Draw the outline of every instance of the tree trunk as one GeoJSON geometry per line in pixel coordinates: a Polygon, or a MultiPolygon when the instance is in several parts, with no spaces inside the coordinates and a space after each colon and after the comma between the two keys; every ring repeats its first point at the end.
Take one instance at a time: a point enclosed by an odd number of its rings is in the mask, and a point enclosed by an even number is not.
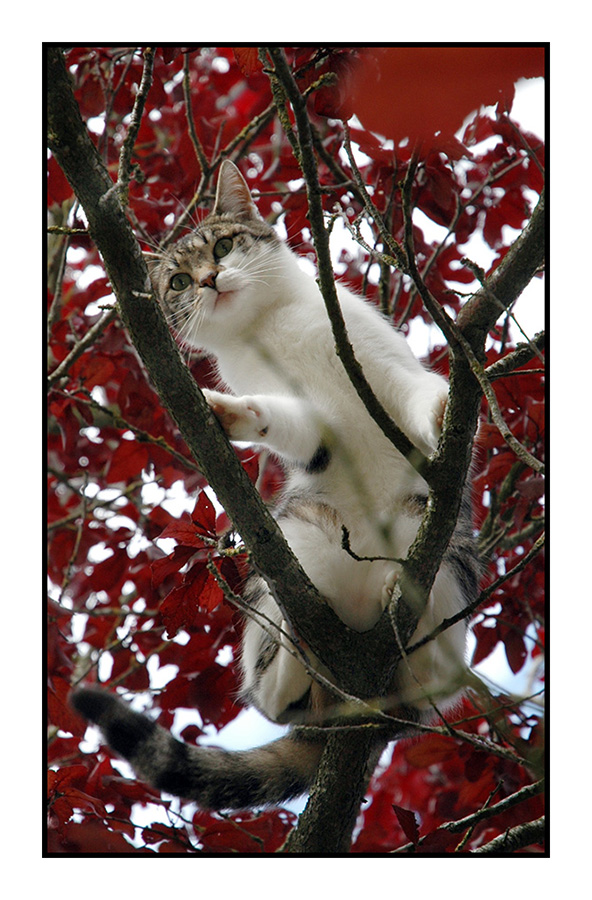
{"type": "Polygon", "coordinates": [[[348,854],[356,820],[368,783],[384,745],[372,727],[336,731],[329,736],[321,761],[316,779],[306,807],[300,817],[298,825],[290,834],[283,848],[284,853],[302,853],[323,855],[348,854]]]}

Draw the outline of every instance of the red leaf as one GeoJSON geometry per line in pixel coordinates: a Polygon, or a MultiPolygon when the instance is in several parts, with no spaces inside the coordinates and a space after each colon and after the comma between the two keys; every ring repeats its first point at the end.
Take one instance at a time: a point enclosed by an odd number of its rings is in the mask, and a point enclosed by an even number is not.
{"type": "Polygon", "coordinates": [[[420,848],[421,853],[450,853],[459,842],[460,836],[445,830],[441,830],[430,833],[423,838],[420,848]]]}
{"type": "Polygon", "coordinates": [[[80,374],[83,379],[86,390],[90,390],[97,385],[104,385],[115,372],[115,367],[113,362],[100,354],[96,353],[88,356],[80,374]]]}
{"type": "Polygon", "coordinates": [[[457,755],[457,745],[453,740],[447,737],[433,734],[435,735],[428,735],[406,748],[405,753],[405,759],[412,765],[419,768],[423,768],[452,758],[457,755]]]}
{"type": "Polygon", "coordinates": [[[128,440],[124,439],[120,443],[113,455],[107,474],[107,480],[109,483],[126,482],[131,478],[138,478],[143,470],[148,467],[148,451],[146,446],[134,440],[128,440]]]}
{"type": "Polygon", "coordinates": [[[404,832],[408,840],[415,844],[419,841],[419,832],[417,820],[415,814],[411,811],[393,804],[393,809],[396,815],[400,825],[404,832]]]}
{"type": "Polygon", "coordinates": [[[259,59],[257,47],[233,47],[233,52],[240,69],[243,74],[247,77],[262,69],[262,65],[259,59]]]}
{"type": "Polygon", "coordinates": [[[132,691],[143,691],[148,689],[150,685],[150,678],[147,667],[135,666],[125,680],[126,687],[132,691]]]}
{"type": "Polygon", "coordinates": [[[224,596],[221,588],[211,573],[208,572],[209,576],[202,589],[199,598],[199,604],[200,608],[212,612],[223,602],[224,596]]]}
{"type": "Polygon", "coordinates": [[[191,516],[192,520],[201,532],[212,537],[216,537],[216,510],[205,491],[201,491],[191,516]]]}
{"type": "Polygon", "coordinates": [[[405,138],[430,141],[433,146],[435,133],[439,131],[446,137],[455,133],[467,115],[481,106],[494,104],[513,91],[514,82],[521,77],[531,77],[544,75],[545,56],[543,47],[507,46],[474,47],[462,46],[376,48],[366,53],[352,83],[352,104],[354,111],[365,127],[397,142],[405,138]]]}
{"type": "Polygon", "coordinates": [[[486,627],[481,623],[476,623],[473,629],[477,641],[471,662],[471,666],[476,666],[490,655],[497,645],[500,639],[498,631],[496,627],[486,627]]]}
{"type": "Polygon", "coordinates": [[[256,814],[243,813],[222,820],[206,813],[198,812],[193,819],[195,828],[206,851],[211,853],[226,852],[230,846],[234,852],[249,854],[265,852],[275,852],[281,847],[294,823],[295,819],[292,813],[288,813],[284,810],[272,810],[256,814]]]}
{"type": "MultiPolygon", "coordinates": [[[[238,685],[232,667],[222,666],[214,662],[194,677],[178,676],[168,683],[159,696],[159,705],[166,710],[173,710],[182,707],[198,710],[204,724],[214,723],[219,729],[236,717],[241,708],[234,703],[238,685]]],[[[159,721],[163,723],[162,717],[159,721]]]]}
{"type": "Polygon", "coordinates": [[[173,589],[166,597],[160,607],[160,617],[166,629],[169,640],[173,637],[182,629],[197,626],[197,616],[199,612],[198,598],[200,590],[200,584],[204,583],[209,573],[204,569],[199,575],[194,583],[189,585],[184,583],[181,587],[173,589]]]}
{"type": "Polygon", "coordinates": [[[196,524],[192,521],[187,513],[183,513],[181,518],[169,523],[160,534],[158,538],[171,538],[177,541],[178,544],[184,547],[204,548],[205,544],[197,529],[196,524]]]}
{"type": "Polygon", "coordinates": [[[521,670],[527,657],[527,652],[522,634],[512,629],[508,629],[503,639],[504,647],[508,663],[513,673],[516,674],[521,670]]]}
{"type": "Polygon", "coordinates": [[[137,849],[121,835],[105,826],[102,822],[86,820],[82,823],[69,823],[60,836],[59,842],[52,837],[52,843],[51,848],[53,852],[62,852],[69,855],[74,854],[90,855],[101,854],[115,854],[119,853],[128,855],[147,852],[142,849],[137,849]]]}
{"type": "Polygon", "coordinates": [[[48,795],[51,796],[52,792],[64,793],[67,789],[77,786],[86,786],[88,775],[88,769],[82,765],[63,766],[58,772],[50,770],[48,773],[48,795]]]}
{"type": "Polygon", "coordinates": [[[479,780],[482,774],[490,764],[491,759],[490,755],[484,752],[476,750],[473,750],[465,763],[465,774],[469,782],[475,782],[479,780]]]}
{"type": "Polygon", "coordinates": [[[62,730],[79,736],[83,735],[86,729],[86,725],[80,717],[76,715],[68,703],[68,698],[71,688],[70,683],[61,678],[54,676],[48,690],[47,701],[49,721],[62,730]]]}
{"type": "Polygon", "coordinates": [[[182,585],[173,589],[165,598],[160,607],[160,615],[170,639],[181,629],[199,627],[201,620],[200,611],[206,609],[212,611],[223,601],[223,593],[214,578],[203,563],[195,565],[185,577],[182,585]]]}
{"type": "Polygon", "coordinates": [[[73,190],[64,175],[60,167],[53,156],[48,161],[48,201],[53,201],[61,205],[64,201],[69,199],[73,194],[73,190]]]}
{"type": "Polygon", "coordinates": [[[186,52],[192,52],[198,49],[200,49],[201,45],[194,45],[178,46],[164,45],[160,50],[163,60],[168,65],[179,55],[186,52]]]}
{"type": "Polygon", "coordinates": [[[118,548],[115,553],[106,559],[94,565],[93,571],[89,578],[89,584],[93,590],[98,591],[103,590],[107,592],[119,591],[127,577],[127,572],[130,560],[125,549],[118,548]]]}
{"type": "Polygon", "coordinates": [[[194,554],[195,550],[191,547],[177,546],[172,553],[165,557],[155,560],[151,565],[152,584],[156,587],[160,586],[167,578],[176,573],[183,567],[194,554]]]}
{"type": "Polygon", "coordinates": [[[350,50],[344,51],[337,50],[332,53],[320,70],[314,70],[315,79],[322,74],[331,73],[337,78],[336,83],[325,85],[314,92],[313,99],[313,106],[316,113],[329,118],[340,118],[346,120],[352,116],[354,112],[351,105],[351,80],[354,74],[357,57],[350,50]]]}
{"type": "Polygon", "coordinates": [[[252,482],[256,483],[259,473],[259,453],[254,452],[252,448],[247,448],[243,449],[236,447],[235,450],[247,474],[252,482]]]}

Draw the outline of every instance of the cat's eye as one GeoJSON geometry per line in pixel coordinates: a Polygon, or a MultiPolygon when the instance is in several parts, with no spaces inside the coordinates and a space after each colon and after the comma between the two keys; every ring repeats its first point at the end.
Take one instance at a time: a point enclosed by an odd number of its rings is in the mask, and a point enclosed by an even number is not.
{"type": "Polygon", "coordinates": [[[169,284],[170,288],[174,291],[180,291],[184,290],[190,286],[193,281],[191,277],[188,273],[177,273],[171,277],[169,284]]]}
{"type": "Polygon", "coordinates": [[[233,245],[233,239],[229,237],[218,239],[215,245],[213,250],[215,259],[218,260],[224,257],[229,254],[232,249],[233,245]]]}

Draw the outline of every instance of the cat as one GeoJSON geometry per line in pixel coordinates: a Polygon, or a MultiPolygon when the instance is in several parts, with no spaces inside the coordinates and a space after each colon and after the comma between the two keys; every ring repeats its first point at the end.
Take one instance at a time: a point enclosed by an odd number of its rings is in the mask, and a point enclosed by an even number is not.
{"type": "MultiPolygon", "coordinates": [[[[180,343],[207,351],[215,359],[224,391],[204,390],[206,399],[230,440],[256,443],[278,455],[287,469],[287,486],[275,518],[312,583],[346,625],[359,632],[372,628],[391,596],[400,566],[416,534],[428,498],[427,484],[372,421],[336,354],[330,323],[315,279],[303,271],[297,257],[260,216],[244,179],[235,164],[222,162],[213,210],[192,233],[180,239],[170,251],[150,262],[152,285],[180,343]],[[348,532],[349,548],[343,545],[343,528],[348,532]]],[[[283,802],[306,791],[314,778],[324,741],[301,726],[262,748],[237,752],[186,745],[108,692],[87,686],[74,693],[72,702],[77,711],[99,726],[112,749],[131,762],[136,773],[161,790],[197,801],[202,808],[235,809],[283,802]]],[[[379,401],[415,446],[426,456],[436,452],[448,390],[446,379],[423,366],[412,353],[403,335],[372,305],[338,283],[338,298],[354,352],[379,401]]],[[[239,662],[242,698],[276,723],[306,722],[307,710],[320,711],[331,701],[282,638],[247,616],[239,662]]],[[[466,625],[463,620],[420,648],[400,664],[386,706],[418,721],[454,704],[465,670],[466,625]]],[[[476,597],[478,569],[472,536],[470,502],[467,495],[451,542],[412,642],[430,633],[441,621],[466,607],[476,597]]],[[[289,630],[264,578],[253,574],[244,589],[247,601],[285,633],[289,630]]]]}

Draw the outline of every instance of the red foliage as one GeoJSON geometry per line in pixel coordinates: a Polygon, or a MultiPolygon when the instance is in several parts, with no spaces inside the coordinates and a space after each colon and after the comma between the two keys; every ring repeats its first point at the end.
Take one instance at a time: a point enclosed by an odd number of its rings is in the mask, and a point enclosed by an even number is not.
{"type": "MultiPolygon", "coordinates": [[[[390,851],[413,843],[415,852],[426,853],[454,852],[464,836],[464,831],[454,832],[442,827],[470,815],[486,806],[494,806],[531,781],[520,764],[512,759],[510,753],[503,757],[486,752],[478,744],[439,734],[428,734],[420,738],[397,742],[388,768],[374,778],[371,787],[371,804],[362,812],[360,833],[353,847],[354,852],[390,851]]],[[[479,847],[507,829],[544,815],[543,795],[538,794],[475,824],[466,850],[479,847]]],[[[506,738],[500,744],[506,749],[525,749],[517,735],[519,730],[501,706],[496,710],[495,725],[474,713],[478,711],[465,702],[462,716],[454,718],[464,735],[490,738],[497,728],[506,738]]],[[[540,735],[539,725],[534,723],[530,740],[531,750],[539,747],[540,735]]]]}
{"type": "Polygon", "coordinates": [[[474,47],[463,45],[456,46],[376,48],[363,54],[352,79],[353,109],[367,128],[397,142],[409,137],[411,142],[428,141],[433,145],[434,134],[440,133],[436,144],[442,149],[461,126],[465,117],[482,106],[500,104],[502,109],[511,109],[514,93],[514,84],[518,79],[544,75],[545,57],[543,47],[505,46],[474,47]]]}
{"type": "MultiPolygon", "coordinates": [[[[53,383],[48,402],[48,574],[51,587],[47,628],[49,749],[49,852],[57,854],[276,852],[295,822],[285,809],[225,817],[193,810],[176,819],[170,802],[145,785],[121,777],[105,748],[94,756],[79,748],[86,728],[66,704],[69,687],[81,679],[99,680],[137,694],[160,688],[151,700],[166,728],[179,708],[193,710],[194,720],[182,733],[187,740],[201,739],[206,725],[219,729],[239,714],[233,661],[241,626],[216,577],[216,572],[238,593],[247,570],[226,514],[217,510],[185,445],[150,384],[122,324],[115,318],[83,353],[72,361],[70,352],[112,302],[108,280],[67,182],[52,156],[48,161],[48,205],[51,221],[76,229],[66,240],[53,234],[49,254],[50,364],[65,365],[64,375],[53,383]],[[163,809],[176,825],[163,825],[163,809]]],[[[306,46],[285,50],[301,89],[311,89],[309,109],[320,142],[319,173],[327,214],[339,203],[350,223],[362,212],[343,150],[343,129],[337,118],[358,115],[350,140],[366,156],[360,170],[396,240],[404,239],[400,189],[416,138],[424,141],[412,194],[413,206],[448,235],[443,243],[418,220],[413,228],[418,266],[435,298],[454,314],[476,282],[463,260],[468,240],[478,236],[495,254],[493,269],[508,251],[508,227],[522,229],[542,186],[543,144],[509,120],[515,78],[543,73],[541,48],[403,48],[375,51],[306,46]],[[459,139],[452,136],[470,111],[497,102],[497,115],[475,114],[459,139]]],[[[195,131],[208,161],[233,152],[255,193],[263,215],[281,219],[292,247],[304,255],[311,253],[305,189],[293,184],[302,176],[276,116],[264,114],[273,97],[255,47],[160,47],[155,58],[153,81],[133,155],[136,175],[130,186],[129,214],[144,249],[158,243],[192,202],[200,177],[184,103],[183,70],[186,63],[195,131]]],[[[390,766],[372,780],[353,851],[380,853],[411,843],[423,852],[452,852],[464,836],[438,828],[499,800],[531,782],[533,775],[510,756],[516,752],[535,766],[541,752],[541,727],[535,707],[512,706],[499,691],[493,710],[465,706],[457,731],[497,741],[505,753],[480,748],[469,739],[432,734],[396,746],[390,766]]],[[[490,554],[486,585],[518,566],[541,532],[543,479],[518,461],[491,420],[485,403],[475,474],[476,521],[490,554]]],[[[81,113],[115,178],[120,148],[142,74],[142,52],[129,47],[73,47],[66,55],[81,113]]],[[[499,584],[474,622],[474,665],[502,646],[511,672],[524,675],[540,662],[544,645],[544,570],[540,556],[499,584]]],[[[545,456],[543,361],[536,358],[493,383],[500,409],[513,435],[537,458],[545,456]]],[[[431,321],[418,296],[400,272],[392,271],[385,291],[378,289],[379,270],[364,248],[355,244],[342,253],[343,276],[405,329],[416,319],[431,321]]],[[[469,839],[467,850],[541,814],[537,798],[479,824],[469,839]]],[[[267,501],[281,488],[282,474],[275,462],[241,449],[240,458],[267,501]]],[[[512,351],[505,320],[492,331],[487,366],[512,351]]],[[[212,386],[210,363],[198,356],[188,361],[200,385],[212,386]]],[[[446,374],[446,350],[435,346],[430,361],[446,374]]],[[[190,214],[197,219],[206,213],[209,197],[204,196],[190,214]]]]}

